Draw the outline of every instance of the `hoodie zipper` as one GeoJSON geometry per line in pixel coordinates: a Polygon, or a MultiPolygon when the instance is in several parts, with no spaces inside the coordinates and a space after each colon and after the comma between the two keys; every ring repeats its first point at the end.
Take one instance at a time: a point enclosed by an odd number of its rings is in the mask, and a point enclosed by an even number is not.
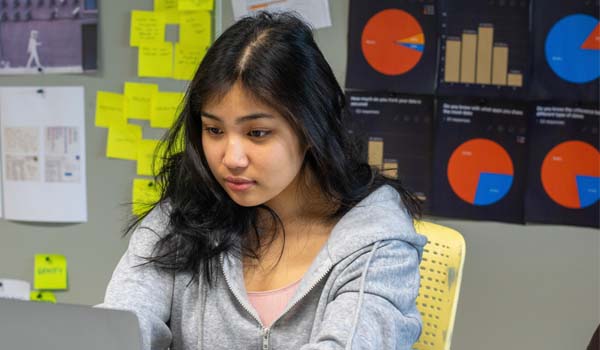
{"type": "Polygon", "coordinates": [[[224,269],[224,258],[222,255],[221,260],[222,271],[225,281],[228,287],[233,293],[232,293],[234,297],[238,302],[259,324],[262,330],[262,345],[261,350],[269,350],[270,331],[270,327],[265,327],[260,319],[256,317],[254,313],[250,309],[246,303],[238,297],[231,286],[230,282],[224,269]]]}
{"type": "MultiPolygon", "coordinates": [[[[234,297],[243,308],[259,323],[262,330],[262,345],[261,350],[269,350],[270,335],[272,326],[284,315],[300,301],[306,297],[325,277],[331,271],[333,266],[330,266],[306,292],[291,305],[289,305],[281,315],[276,319],[272,322],[271,327],[264,327],[262,322],[259,318],[258,319],[242,299],[241,301],[236,294],[237,293],[232,293],[234,297]]],[[[225,281],[229,289],[233,291],[229,280],[224,270],[224,258],[222,255],[221,260],[221,266],[225,281]]]]}
{"type": "Polygon", "coordinates": [[[263,329],[262,346],[262,350],[268,350],[269,348],[269,343],[270,337],[269,339],[270,332],[270,328],[265,328],[263,329]]]}
{"type": "Polygon", "coordinates": [[[297,299],[293,304],[289,305],[288,306],[280,316],[272,322],[271,327],[282,317],[291,309],[309,294],[329,273],[332,269],[334,265],[332,265],[320,276],[316,282],[312,284],[310,288],[297,299]]]}
{"type": "MultiPolygon", "coordinates": [[[[235,298],[246,311],[258,322],[263,330],[265,330],[266,329],[259,318],[257,318],[247,305],[235,294],[237,293],[231,293],[233,294],[235,298]]],[[[224,270],[224,258],[222,255],[221,260],[222,271],[227,285],[230,290],[233,291],[233,289],[227,276],[227,275],[224,270]]]]}

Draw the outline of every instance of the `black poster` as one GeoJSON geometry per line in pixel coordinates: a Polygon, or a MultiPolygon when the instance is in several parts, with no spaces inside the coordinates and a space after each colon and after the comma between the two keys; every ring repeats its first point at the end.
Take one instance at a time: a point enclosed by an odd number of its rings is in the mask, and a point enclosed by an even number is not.
{"type": "Polygon", "coordinates": [[[573,101],[580,101],[597,102],[599,97],[600,75],[600,25],[598,19],[600,9],[598,0],[539,0],[534,2],[533,23],[534,64],[533,69],[532,94],[534,98],[547,100],[554,99],[573,101]]]}
{"type": "Polygon", "coordinates": [[[354,0],[350,2],[347,69],[346,78],[346,88],[351,89],[387,91],[422,94],[432,94],[434,91],[437,50],[436,15],[435,0],[381,0],[375,1],[354,0]]]}
{"type": "Polygon", "coordinates": [[[427,212],[430,197],[431,176],[433,100],[431,96],[404,95],[392,93],[358,92],[348,92],[347,96],[351,112],[351,119],[348,124],[350,131],[360,139],[364,147],[363,157],[369,164],[382,170],[384,174],[401,180],[407,188],[417,195],[424,203],[424,208],[427,212]]]}
{"type": "Polygon", "coordinates": [[[591,106],[580,106],[561,104],[538,104],[532,114],[530,128],[530,138],[531,144],[529,160],[528,182],[526,198],[526,221],[598,227],[600,212],[599,200],[600,196],[600,163],[599,142],[599,126],[600,110],[591,106]]]}
{"type": "Polygon", "coordinates": [[[529,0],[441,0],[439,10],[440,28],[440,40],[438,86],[438,93],[442,95],[506,97],[511,98],[526,98],[528,90],[530,58],[529,39],[529,0]]]}
{"type": "Polygon", "coordinates": [[[523,196],[525,180],[527,146],[526,141],[527,122],[525,105],[521,103],[457,98],[442,98],[437,101],[433,175],[432,213],[436,215],[459,218],[513,222],[523,222],[523,196]]]}

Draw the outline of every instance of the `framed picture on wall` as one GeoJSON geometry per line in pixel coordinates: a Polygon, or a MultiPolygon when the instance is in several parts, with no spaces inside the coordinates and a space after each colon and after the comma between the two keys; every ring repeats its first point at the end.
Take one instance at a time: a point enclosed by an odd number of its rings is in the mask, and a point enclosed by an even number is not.
{"type": "Polygon", "coordinates": [[[98,9],[98,0],[15,0],[13,1],[2,1],[0,8],[0,75],[46,74],[61,73],[81,73],[97,70],[97,39],[99,10],[98,9]]]}

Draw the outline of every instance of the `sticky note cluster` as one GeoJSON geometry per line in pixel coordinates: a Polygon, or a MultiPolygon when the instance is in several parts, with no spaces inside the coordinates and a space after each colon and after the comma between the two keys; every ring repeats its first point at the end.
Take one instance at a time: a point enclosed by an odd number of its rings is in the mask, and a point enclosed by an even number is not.
{"type": "MultiPolygon", "coordinates": [[[[170,128],[179,113],[182,104],[184,93],[180,92],[167,92],[159,91],[158,84],[153,84],[130,82],[125,82],[124,86],[123,93],[119,93],[103,91],[98,91],[96,98],[95,125],[98,127],[112,128],[118,126],[122,126],[121,130],[129,130],[133,132],[131,128],[126,128],[129,119],[148,120],[151,127],[158,128],[170,128]]],[[[127,157],[123,159],[131,159],[127,157]]]]}
{"type": "Polygon", "coordinates": [[[30,294],[30,300],[37,301],[56,303],[56,297],[52,291],[68,290],[68,276],[67,261],[65,256],[58,254],[36,254],[34,257],[34,289],[30,294]]]}
{"type": "Polygon", "coordinates": [[[133,10],[131,14],[130,33],[130,45],[138,48],[138,77],[147,77],[172,78],[179,80],[191,80],[196,69],[211,43],[212,35],[212,25],[211,12],[214,6],[214,0],[154,0],[154,11],[133,10]],[[177,42],[166,41],[166,25],[176,25],[179,29],[179,37],[177,42]]]}
{"type": "MultiPolygon", "coordinates": [[[[151,128],[170,128],[181,111],[183,105],[184,93],[159,91],[158,85],[132,82],[124,82],[123,93],[103,91],[97,91],[95,123],[96,127],[103,127],[108,129],[106,148],[106,157],[136,161],[137,176],[155,176],[162,167],[164,155],[157,139],[143,139],[143,126],[128,122],[132,120],[142,120],[147,122],[151,128]]],[[[132,212],[137,215],[145,211],[146,205],[156,202],[160,194],[159,188],[153,180],[139,178],[134,180],[132,188],[132,212]]]]}

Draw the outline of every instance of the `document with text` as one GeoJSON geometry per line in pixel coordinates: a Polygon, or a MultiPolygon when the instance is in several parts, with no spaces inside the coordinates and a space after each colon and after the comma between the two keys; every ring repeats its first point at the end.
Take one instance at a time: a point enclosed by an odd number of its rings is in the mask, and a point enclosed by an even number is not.
{"type": "Polygon", "coordinates": [[[50,222],[87,222],[86,174],[84,106],[84,87],[8,87],[0,89],[0,119],[2,159],[2,196],[4,207],[4,218],[11,220],[50,222]]]}

